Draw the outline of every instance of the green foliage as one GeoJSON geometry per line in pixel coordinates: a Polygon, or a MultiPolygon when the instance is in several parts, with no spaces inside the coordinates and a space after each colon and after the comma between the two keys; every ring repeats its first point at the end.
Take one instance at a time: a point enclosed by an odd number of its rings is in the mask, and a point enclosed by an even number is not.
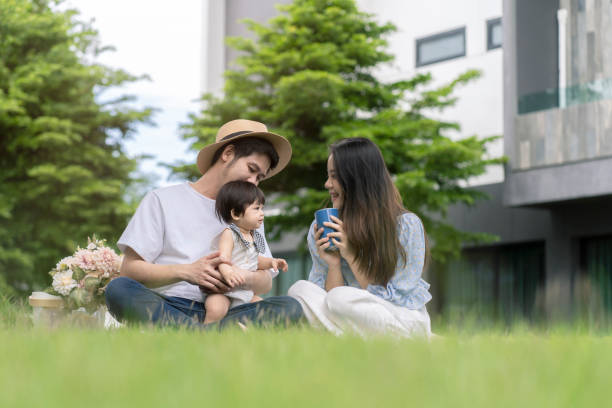
{"type": "Polygon", "coordinates": [[[7,284],[3,276],[1,274],[0,276],[0,299],[5,300],[9,299],[15,295],[15,291],[12,287],[7,284]]]}
{"type": "Polygon", "coordinates": [[[135,169],[136,161],[127,157],[121,146],[122,140],[132,134],[137,123],[149,121],[151,109],[135,110],[126,105],[127,97],[103,103],[101,95],[107,89],[140,79],[121,70],[117,70],[89,62],[105,49],[100,47],[96,31],[87,24],[78,21],[76,10],[57,11],[54,2],[47,0],[0,0],[0,155],[0,274],[7,283],[23,291],[49,283],[48,272],[59,259],[74,251],[76,243],[95,233],[112,241],[118,237],[133,209],[123,198],[131,182],[130,173],[135,169]]]}
{"type": "MultiPolygon", "coordinates": [[[[213,141],[218,128],[222,123],[240,117],[263,121],[273,131],[288,137],[293,147],[293,158],[286,170],[263,184],[265,191],[279,192],[286,214],[267,219],[268,232],[277,237],[282,231],[304,229],[311,222],[314,210],[324,205],[326,194],[321,192],[326,176],[326,162],[329,144],[344,137],[366,137],[378,144],[407,208],[422,217],[430,237],[435,244],[431,255],[439,261],[458,253],[461,242],[491,238],[481,234],[470,234],[458,231],[444,221],[448,205],[455,203],[472,204],[483,195],[462,186],[470,178],[484,173],[487,166],[502,163],[502,158],[486,159],[486,147],[494,138],[470,137],[456,141],[449,138],[449,133],[460,129],[459,124],[433,119],[431,115],[455,103],[454,89],[479,77],[478,71],[469,71],[447,84],[431,89],[431,75],[421,74],[406,80],[386,83],[374,75],[375,70],[394,58],[386,51],[386,36],[395,29],[391,24],[377,24],[372,16],[359,11],[353,0],[296,0],[291,4],[279,7],[284,13],[263,25],[250,21],[246,23],[259,39],[232,38],[227,42],[241,53],[235,68],[227,71],[224,97],[204,96],[205,108],[184,126],[183,138],[190,141],[192,149],[196,150],[213,141]]],[[[175,165],[174,173],[194,179],[199,176],[195,166],[190,163],[175,165]]]]}

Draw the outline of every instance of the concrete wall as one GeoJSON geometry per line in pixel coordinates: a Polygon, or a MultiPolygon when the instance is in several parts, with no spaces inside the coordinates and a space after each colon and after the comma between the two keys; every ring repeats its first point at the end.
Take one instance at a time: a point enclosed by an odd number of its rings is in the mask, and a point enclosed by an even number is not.
{"type": "Polygon", "coordinates": [[[612,156],[612,100],[606,98],[612,97],[612,2],[601,0],[593,0],[588,2],[547,0],[535,2],[527,0],[516,0],[517,22],[515,26],[515,33],[517,50],[516,61],[518,97],[547,88],[556,88],[556,92],[551,94],[553,103],[558,100],[561,109],[551,105],[545,110],[519,115],[515,118],[516,124],[514,142],[515,159],[512,163],[512,169],[524,169],[612,156]],[[566,37],[566,60],[559,62],[557,48],[557,9],[560,5],[568,14],[564,32],[566,37]],[[559,85],[557,71],[562,69],[567,71],[566,83],[559,85]]]}
{"type": "MultiPolygon", "coordinates": [[[[225,22],[226,31],[225,32],[226,37],[232,37],[255,38],[252,32],[248,30],[246,25],[240,21],[247,18],[260,23],[265,23],[271,18],[277,15],[278,12],[275,6],[279,4],[286,4],[291,2],[291,0],[225,0],[226,7],[225,22]]],[[[226,48],[225,59],[225,67],[229,68],[234,60],[239,54],[239,52],[230,48],[226,48]]]]}
{"type": "Polygon", "coordinates": [[[499,237],[499,243],[508,244],[545,240],[551,225],[550,213],[547,209],[533,208],[514,208],[505,206],[502,199],[504,188],[503,183],[483,185],[474,188],[490,196],[489,200],[479,201],[476,206],[470,207],[463,205],[456,205],[449,207],[448,218],[456,228],[469,232],[486,232],[499,237]]]}
{"type": "Polygon", "coordinates": [[[225,30],[225,2],[216,0],[204,0],[202,3],[202,43],[201,70],[202,74],[201,81],[201,93],[205,93],[209,92],[219,95],[223,90],[223,73],[225,69],[225,54],[226,48],[224,44],[225,30]]]}
{"type": "MultiPolygon", "coordinates": [[[[505,32],[504,89],[506,102],[504,116],[505,151],[510,160],[506,168],[506,181],[504,189],[504,203],[511,206],[539,205],[589,197],[612,195],[612,178],[605,176],[612,171],[612,103],[606,89],[595,95],[597,87],[612,87],[612,81],[606,81],[605,75],[612,75],[612,66],[608,67],[605,62],[612,58],[612,47],[604,48],[612,42],[612,30],[607,23],[612,22],[612,3],[602,0],[580,1],[552,1],[533,2],[526,0],[505,0],[504,5],[505,32]],[[552,76],[551,60],[559,68],[558,54],[551,51],[559,44],[553,44],[550,33],[557,33],[558,27],[556,19],[558,6],[567,7],[568,19],[565,32],[568,39],[565,49],[568,58],[560,63],[568,66],[568,83],[573,83],[574,89],[582,87],[588,92],[565,92],[565,88],[559,89],[567,97],[565,106],[559,98],[561,109],[552,105],[547,109],[519,115],[518,104],[520,98],[537,89],[541,85],[559,87],[543,78],[552,76]],[[538,48],[546,58],[536,57],[538,48]],[[539,21],[543,27],[532,28],[539,21]],[[590,99],[580,100],[587,94],[590,99]],[[529,37],[535,45],[529,45],[529,37]]],[[[553,78],[558,82],[558,75],[553,78]]]]}
{"type": "Polygon", "coordinates": [[[568,67],[568,86],[612,77],[612,2],[605,0],[560,0],[560,6],[568,11],[567,31],[568,35],[566,67],[568,67]]]}
{"type": "Polygon", "coordinates": [[[600,197],[612,194],[612,157],[596,160],[589,160],[556,166],[545,167],[524,171],[515,171],[506,180],[504,187],[504,204],[510,206],[545,205],[588,197],[600,197]]]}
{"type": "Polygon", "coordinates": [[[515,151],[518,159],[514,162],[514,169],[527,169],[600,158],[612,157],[612,100],[601,100],[596,102],[578,104],[562,109],[551,109],[543,111],[520,115],[516,117],[515,151]]]}
{"type": "Polygon", "coordinates": [[[202,13],[202,74],[201,89],[202,93],[211,92],[215,94],[222,94],[224,83],[223,73],[240,53],[226,46],[225,38],[237,36],[248,38],[254,38],[254,36],[241,21],[247,17],[260,23],[264,23],[277,14],[275,5],[288,3],[292,0],[203,0],[202,13]]]}

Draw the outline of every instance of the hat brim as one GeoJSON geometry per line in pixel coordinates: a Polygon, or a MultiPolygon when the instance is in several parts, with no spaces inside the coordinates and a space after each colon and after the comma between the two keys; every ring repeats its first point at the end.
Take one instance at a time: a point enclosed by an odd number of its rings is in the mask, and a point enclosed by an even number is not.
{"type": "Polygon", "coordinates": [[[252,132],[236,136],[228,140],[223,140],[204,147],[200,151],[197,158],[197,167],[203,175],[212,165],[212,159],[216,151],[223,146],[240,139],[256,137],[270,142],[279,156],[279,160],[277,166],[268,173],[263,179],[269,178],[277,174],[285,168],[291,159],[292,154],[292,150],[290,142],[282,136],[268,132],[252,132]]]}

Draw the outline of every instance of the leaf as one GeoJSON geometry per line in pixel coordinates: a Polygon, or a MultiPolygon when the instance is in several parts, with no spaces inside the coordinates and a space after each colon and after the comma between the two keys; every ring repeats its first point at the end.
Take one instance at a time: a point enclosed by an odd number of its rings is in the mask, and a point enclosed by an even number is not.
{"type": "Polygon", "coordinates": [[[72,277],[73,279],[77,281],[77,282],[82,280],[85,277],[86,273],[84,270],[77,266],[73,265],[71,268],[72,272],[73,272],[72,277]]]}

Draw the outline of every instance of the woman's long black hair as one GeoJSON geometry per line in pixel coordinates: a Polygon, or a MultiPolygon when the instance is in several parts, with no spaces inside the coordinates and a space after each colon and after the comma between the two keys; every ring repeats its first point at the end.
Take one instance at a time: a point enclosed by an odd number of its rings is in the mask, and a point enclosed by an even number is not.
{"type": "Polygon", "coordinates": [[[340,213],[349,244],[355,250],[355,260],[361,271],[375,284],[386,285],[394,275],[399,256],[405,263],[407,255],[399,240],[398,217],[407,211],[403,206],[401,196],[393,183],[380,150],[373,142],[365,138],[347,138],[332,144],[330,148],[336,177],[343,190],[344,201],[340,213]]]}

